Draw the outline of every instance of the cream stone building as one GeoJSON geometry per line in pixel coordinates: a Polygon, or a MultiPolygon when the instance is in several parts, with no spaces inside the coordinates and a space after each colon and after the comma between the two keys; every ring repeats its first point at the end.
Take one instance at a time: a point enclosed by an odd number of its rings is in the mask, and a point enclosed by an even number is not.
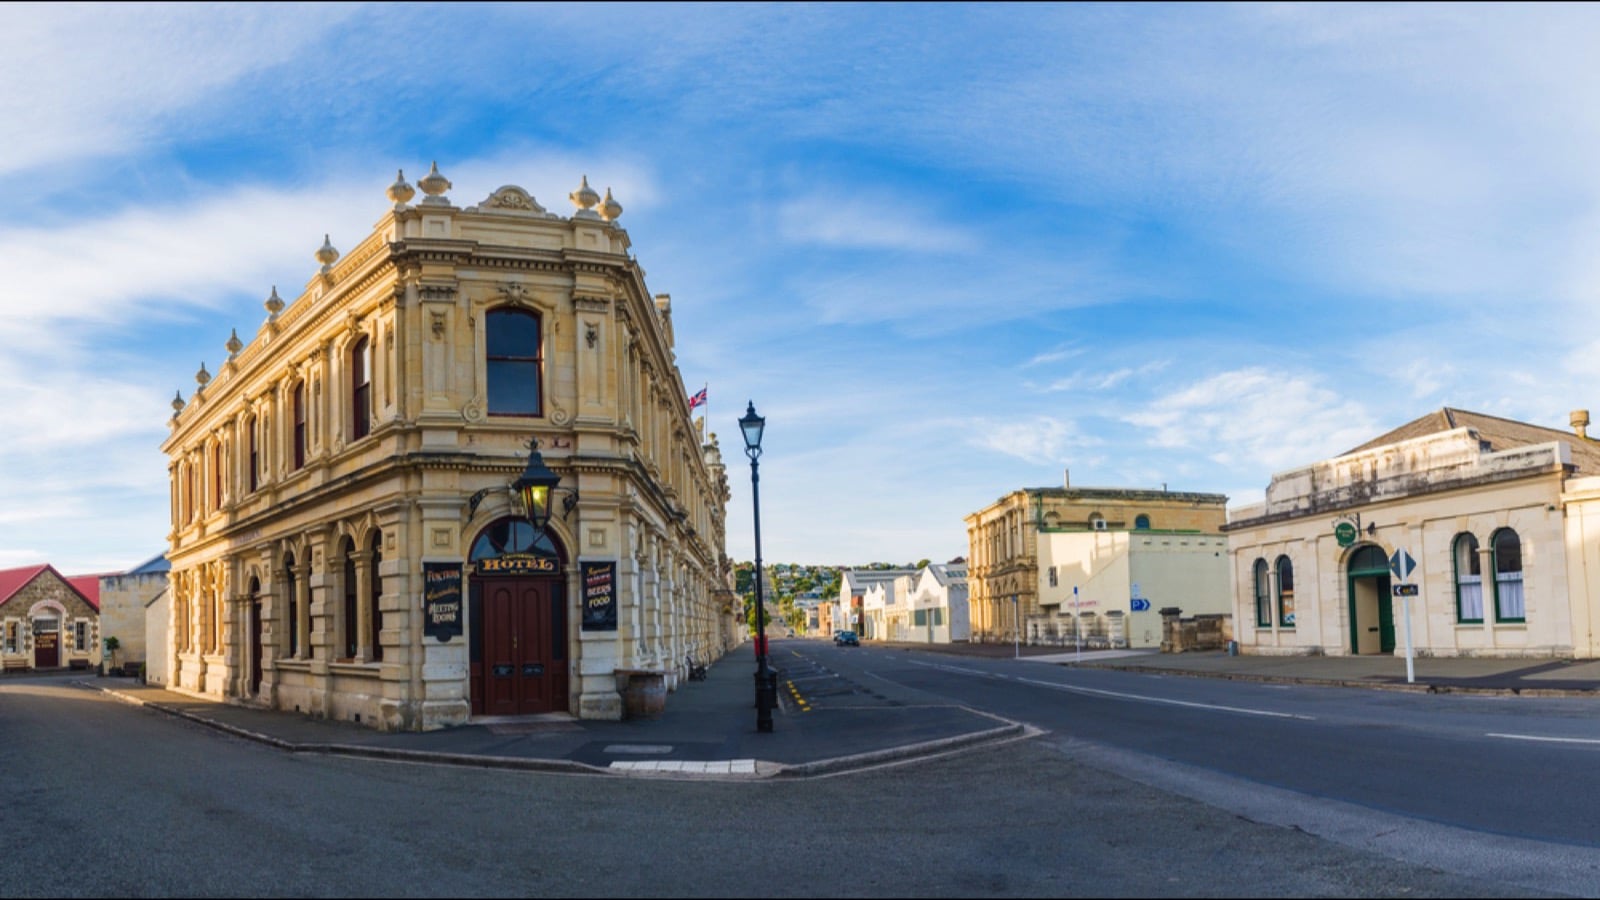
{"type": "Polygon", "coordinates": [[[549,212],[522,188],[503,186],[473,206],[457,206],[437,166],[413,188],[401,174],[374,229],[343,255],[326,238],[315,256],[320,266],[292,303],[269,295],[266,319],[247,344],[235,333],[214,376],[202,365],[192,397],[175,399],[167,452],[172,489],[168,633],[161,638],[170,689],[393,730],[435,729],[464,723],[474,716],[565,712],[582,718],[619,719],[630,673],[653,673],[671,690],[690,660],[713,661],[739,640],[724,539],[728,486],[715,436],[704,437],[694,421],[676,362],[670,297],[650,294],[609,190],[603,199],[582,180],[570,218],[549,212]],[[559,477],[547,530],[536,535],[510,486],[535,455],[559,477]]]}
{"type": "MultiPolygon", "coordinates": [[[[1118,488],[1072,487],[1068,478],[1063,487],[1020,488],[965,518],[969,540],[968,585],[972,641],[1058,643],[1083,621],[1082,587],[1092,584],[1109,589],[1118,577],[1107,573],[1117,558],[1114,534],[1129,533],[1148,538],[1173,537],[1197,542],[1202,535],[1214,537],[1217,546],[1205,552],[1222,552],[1226,497],[1218,494],[1118,488]],[[1080,589],[1080,608],[1071,606],[1073,578],[1080,589]],[[1056,567],[1054,584],[1050,583],[1052,565],[1056,567]]],[[[1200,566],[1192,573],[1197,583],[1207,584],[1209,563],[1199,554],[1169,554],[1159,561],[1163,579],[1183,579],[1190,563],[1200,566]]],[[[1195,602],[1185,613],[1224,611],[1228,605],[1226,589],[1220,589],[1213,601],[1195,602]]],[[[1113,604],[1133,600],[1107,593],[1096,601],[1095,616],[1112,611],[1113,604]]],[[[1122,579],[1131,591],[1133,580],[1124,564],[1122,579]]],[[[1204,589],[1188,596],[1208,596],[1204,589]]]]}
{"type": "Polygon", "coordinates": [[[115,638],[119,647],[114,651],[105,653],[105,664],[108,670],[125,667],[136,671],[136,665],[147,661],[149,657],[147,618],[148,610],[167,591],[169,566],[164,555],[159,555],[125,572],[99,576],[98,583],[100,630],[104,640],[115,638]]]}
{"type": "Polygon", "coordinates": [[[1442,408],[1334,458],[1274,475],[1262,503],[1230,510],[1226,527],[1234,588],[1234,631],[1242,652],[1264,654],[1404,654],[1408,604],[1412,648],[1418,656],[1585,657],[1600,655],[1600,636],[1595,633],[1600,584],[1600,445],[1586,436],[1587,411],[1573,412],[1571,432],[1450,408],[1442,408]],[[1398,551],[1402,572],[1391,570],[1398,551]]]}

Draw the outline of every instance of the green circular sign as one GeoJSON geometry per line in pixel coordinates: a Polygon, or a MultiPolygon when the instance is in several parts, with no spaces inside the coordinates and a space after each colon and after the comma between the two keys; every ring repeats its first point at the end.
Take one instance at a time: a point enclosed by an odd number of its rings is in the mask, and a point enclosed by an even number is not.
{"type": "Polygon", "coordinates": [[[1356,540],[1357,530],[1353,523],[1346,521],[1337,522],[1334,533],[1340,546],[1349,546],[1356,540]]]}

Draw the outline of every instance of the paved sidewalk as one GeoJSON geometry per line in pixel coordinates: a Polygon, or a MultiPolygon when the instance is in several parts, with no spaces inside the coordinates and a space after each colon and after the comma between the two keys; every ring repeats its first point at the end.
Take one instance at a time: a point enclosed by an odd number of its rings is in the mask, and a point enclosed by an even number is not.
{"type": "MultiPolygon", "coordinates": [[[[156,710],[289,751],[370,757],[430,763],[594,774],[713,778],[805,777],[855,769],[986,743],[1013,739],[1028,733],[1023,725],[959,706],[922,706],[876,696],[863,688],[847,701],[816,706],[796,702],[779,667],[780,708],[774,712],[772,733],[756,730],[754,663],[750,648],[744,646],[709,667],[705,681],[681,681],[658,718],[609,721],[579,720],[567,714],[506,718],[474,718],[468,725],[431,732],[384,733],[362,725],[202,699],[124,678],[77,676],[76,683],[156,710]]],[[[781,642],[773,641],[773,658],[782,661],[781,642]]]]}
{"type": "MultiPolygon", "coordinates": [[[[773,642],[773,658],[779,665],[780,704],[771,734],[756,729],[754,663],[748,647],[737,649],[710,667],[705,681],[679,683],[659,718],[612,722],[582,721],[565,714],[502,719],[475,718],[468,725],[426,733],[385,733],[360,725],[197,698],[124,678],[71,676],[76,683],[172,715],[291,752],[335,754],[417,762],[606,775],[712,778],[804,777],[850,770],[1030,735],[1026,726],[955,705],[920,705],[857,685],[820,703],[802,703],[782,665],[803,666],[803,639],[773,642]]],[[[1600,660],[1540,659],[1422,658],[1414,661],[1415,681],[1407,683],[1405,659],[1391,656],[1230,656],[1220,651],[1165,654],[1152,650],[1080,651],[998,644],[939,645],[867,642],[868,647],[994,658],[1018,658],[1037,663],[1192,676],[1432,692],[1472,692],[1508,695],[1600,697],[1600,660]]],[[[798,670],[792,676],[805,693],[814,693],[812,675],[798,670]]]]}

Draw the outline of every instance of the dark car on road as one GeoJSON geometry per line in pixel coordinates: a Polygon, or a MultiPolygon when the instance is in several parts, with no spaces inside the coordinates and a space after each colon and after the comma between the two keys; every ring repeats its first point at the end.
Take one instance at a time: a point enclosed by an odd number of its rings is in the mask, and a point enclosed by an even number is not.
{"type": "Polygon", "coordinates": [[[846,630],[838,632],[835,636],[834,641],[836,646],[859,646],[859,639],[855,632],[846,630]]]}

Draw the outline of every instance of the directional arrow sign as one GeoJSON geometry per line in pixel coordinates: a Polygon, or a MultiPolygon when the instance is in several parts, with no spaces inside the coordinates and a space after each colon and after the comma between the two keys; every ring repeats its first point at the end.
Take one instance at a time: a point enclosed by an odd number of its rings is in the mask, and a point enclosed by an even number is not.
{"type": "Polygon", "coordinates": [[[1405,582],[1415,567],[1415,561],[1404,548],[1397,548],[1389,560],[1391,570],[1397,580],[1405,582]]]}

